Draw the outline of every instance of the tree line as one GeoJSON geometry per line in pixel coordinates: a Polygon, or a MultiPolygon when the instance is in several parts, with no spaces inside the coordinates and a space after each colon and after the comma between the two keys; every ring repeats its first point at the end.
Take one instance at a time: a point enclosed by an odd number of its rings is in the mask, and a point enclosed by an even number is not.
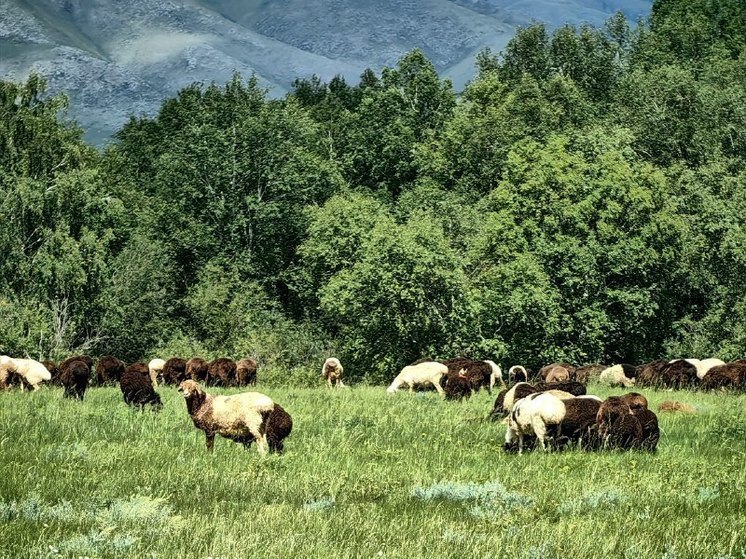
{"type": "Polygon", "coordinates": [[[164,102],[154,117],[132,117],[104,150],[85,144],[80,128],[65,117],[66,96],[46,94],[43,76],[0,85],[0,352],[52,359],[77,351],[116,355],[129,362],[155,355],[254,356],[263,364],[298,375],[330,354],[340,357],[352,376],[374,382],[389,380],[396,369],[420,357],[467,356],[535,367],[548,362],[641,362],[661,357],[745,357],[746,341],[746,8],[740,0],[655,0],[649,20],[632,24],[618,13],[603,26],[566,26],[551,31],[540,23],[520,29],[501,54],[485,50],[476,58],[477,74],[462,92],[456,92],[418,49],[407,54],[392,68],[365,71],[354,86],[338,75],[327,83],[315,77],[298,79],[284,99],[271,99],[254,78],[236,75],[226,84],[193,84],[164,102]]]}

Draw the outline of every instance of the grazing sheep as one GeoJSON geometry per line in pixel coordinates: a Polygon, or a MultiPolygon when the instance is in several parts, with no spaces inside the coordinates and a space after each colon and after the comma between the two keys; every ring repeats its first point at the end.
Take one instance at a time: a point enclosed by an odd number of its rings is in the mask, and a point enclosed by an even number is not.
{"type": "Polygon", "coordinates": [[[546,450],[546,440],[548,427],[552,425],[558,425],[565,415],[565,405],[562,400],[550,394],[543,393],[534,398],[524,398],[516,402],[508,417],[508,426],[505,437],[505,444],[508,448],[517,436],[518,440],[518,454],[522,453],[525,435],[536,435],[542,450],[546,450]]]}
{"type": "Polygon", "coordinates": [[[605,437],[602,437],[606,448],[629,450],[639,448],[642,444],[644,437],[644,433],[641,423],[637,417],[631,413],[619,416],[609,427],[605,437]]]}
{"type": "Polygon", "coordinates": [[[113,383],[118,383],[126,367],[124,362],[112,356],[105,356],[100,358],[96,365],[95,376],[97,386],[102,386],[113,383]]]}
{"type": "Polygon", "coordinates": [[[120,379],[120,387],[126,404],[134,407],[138,407],[142,410],[146,405],[150,405],[154,409],[158,410],[163,406],[160,397],[153,387],[151,372],[152,370],[149,365],[139,362],[127,366],[120,379]]]}
{"type": "Polygon", "coordinates": [[[432,385],[441,395],[445,395],[441,383],[442,377],[448,373],[448,367],[441,363],[433,361],[428,361],[413,365],[405,366],[395,378],[387,389],[387,393],[395,393],[402,386],[407,386],[411,393],[416,385],[432,385]]]}
{"type": "Polygon", "coordinates": [[[572,376],[573,380],[586,384],[590,379],[596,379],[604,369],[608,368],[608,366],[600,364],[594,364],[588,365],[576,369],[575,374],[572,376]]]}
{"type": "Polygon", "coordinates": [[[215,386],[229,386],[233,385],[235,381],[236,363],[232,360],[228,358],[219,358],[212,361],[208,364],[208,383],[215,386]]]}
{"type": "Polygon", "coordinates": [[[50,372],[51,376],[50,384],[55,385],[60,385],[59,377],[60,373],[58,366],[52,361],[48,360],[46,361],[42,361],[42,363],[45,367],[50,372]]]}
{"type": "Polygon", "coordinates": [[[90,372],[94,370],[94,365],[93,361],[91,357],[86,355],[76,355],[69,358],[60,363],[58,367],[60,375],[63,375],[67,369],[73,362],[80,361],[84,362],[87,366],[90,372]]]}
{"type": "Polygon", "coordinates": [[[627,404],[632,412],[636,410],[643,409],[648,409],[648,402],[645,396],[639,393],[635,392],[631,392],[618,397],[627,404]]]}
{"type": "Polygon", "coordinates": [[[186,380],[186,365],[187,361],[185,359],[178,357],[172,357],[166,361],[163,367],[162,373],[165,384],[173,385],[177,385],[186,380]]]}
{"type": "Polygon", "coordinates": [[[208,361],[198,357],[193,357],[188,360],[186,364],[186,375],[188,378],[197,382],[206,382],[208,378],[208,361]]]}
{"type": "Polygon", "coordinates": [[[158,358],[154,358],[149,362],[147,366],[149,371],[149,376],[151,380],[151,383],[154,388],[158,386],[158,378],[162,375],[163,369],[165,365],[165,360],[158,358]]]}
{"type": "Polygon", "coordinates": [[[660,434],[657,416],[654,412],[646,408],[632,409],[632,415],[639,420],[642,430],[642,437],[639,443],[639,447],[643,450],[651,452],[655,451],[660,438],[660,434]]]}
{"type": "Polygon", "coordinates": [[[446,400],[458,400],[469,399],[472,394],[472,386],[470,380],[466,374],[466,369],[461,369],[457,374],[453,374],[450,372],[444,377],[445,381],[443,385],[446,400]]]}
{"type": "Polygon", "coordinates": [[[257,382],[257,363],[254,359],[248,358],[237,361],[236,366],[236,384],[239,386],[255,386],[257,382]]]}
{"type": "Polygon", "coordinates": [[[74,398],[79,400],[83,400],[85,392],[89,383],[90,373],[90,369],[86,363],[82,360],[75,360],[68,363],[61,375],[61,382],[64,389],[64,397],[69,398],[74,398]]]}
{"type": "Polygon", "coordinates": [[[498,380],[504,387],[504,382],[501,369],[497,364],[492,361],[479,361],[466,358],[454,358],[442,362],[448,367],[449,374],[457,374],[462,369],[466,370],[466,375],[469,379],[474,392],[478,392],[480,388],[484,387],[491,394],[492,389],[498,380]]]}
{"type": "Polygon", "coordinates": [[[536,392],[542,392],[548,390],[561,390],[577,396],[581,396],[586,394],[586,387],[582,383],[575,381],[569,381],[567,382],[547,383],[543,382],[537,383],[534,386],[536,392]]]}
{"type": "Polygon", "coordinates": [[[567,382],[570,380],[570,373],[565,367],[557,366],[550,370],[546,377],[546,383],[550,383],[567,382]]]}
{"type": "Polygon", "coordinates": [[[531,394],[557,390],[565,392],[575,396],[582,396],[586,394],[586,389],[584,385],[575,381],[571,381],[560,383],[538,383],[534,385],[524,382],[518,383],[509,389],[501,391],[498,395],[492,410],[488,416],[493,422],[505,416],[511,411],[514,404],[519,400],[531,394]]]}
{"type": "Polygon", "coordinates": [[[598,411],[602,403],[598,399],[584,397],[564,399],[565,413],[554,434],[554,443],[556,448],[561,448],[570,445],[580,443],[583,448],[596,448],[598,444],[597,430],[594,428],[596,424],[598,411]]]}
{"type": "Polygon", "coordinates": [[[746,362],[737,361],[714,367],[708,371],[701,382],[701,388],[706,390],[717,389],[738,389],[742,390],[746,389],[746,362]]]}
{"type": "Polygon", "coordinates": [[[688,404],[676,401],[664,401],[659,404],[658,410],[660,413],[671,412],[696,413],[696,408],[688,404]]]}
{"type": "Polygon", "coordinates": [[[326,359],[322,367],[322,376],[326,379],[327,383],[330,388],[335,386],[339,388],[344,387],[344,384],[342,378],[344,370],[340,361],[337,358],[331,357],[326,359]]]}
{"type": "Polygon", "coordinates": [[[519,365],[515,365],[509,368],[508,375],[508,381],[520,382],[524,382],[528,381],[529,376],[528,372],[525,367],[519,365]]]}
{"type": "Polygon", "coordinates": [[[606,438],[611,425],[620,418],[625,415],[629,415],[633,412],[625,399],[619,396],[611,396],[602,403],[597,414],[597,421],[599,428],[599,434],[602,438],[606,438]]]}
{"type": "Polygon", "coordinates": [[[664,360],[658,360],[641,365],[636,368],[636,384],[640,386],[659,386],[663,384],[662,379],[662,371],[668,364],[668,362],[664,360]]]}
{"type": "Polygon", "coordinates": [[[185,380],[179,387],[179,391],[183,393],[189,414],[195,426],[205,432],[207,449],[212,452],[216,433],[242,444],[247,448],[253,441],[257,441],[259,452],[264,454],[268,445],[271,452],[279,452],[283,449],[282,440],[289,435],[292,429],[292,419],[286,411],[274,403],[270,397],[257,392],[249,392],[226,396],[215,396],[205,393],[195,381],[185,380]]]}
{"type": "Polygon", "coordinates": [[[555,362],[545,366],[540,369],[538,374],[544,382],[553,368],[558,367],[562,367],[566,369],[571,377],[575,375],[576,367],[568,363],[559,363],[555,362]]]}
{"type": "Polygon", "coordinates": [[[700,380],[704,378],[710,370],[714,367],[723,365],[727,364],[725,362],[719,359],[715,358],[710,358],[700,361],[696,366],[697,372],[697,376],[700,380]]]}
{"type": "Polygon", "coordinates": [[[697,371],[697,366],[698,360],[688,360],[681,359],[672,361],[661,369],[661,385],[669,388],[680,389],[698,384],[697,371]]]}
{"type": "Polygon", "coordinates": [[[631,379],[626,376],[622,365],[615,365],[602,371],[599,377],[599,382],[612,387],[617,386],[622,386],[628,388],[634,386],[636,380],[631,379]]]}
{"type": "Polygon", "coordinates": [[[35,391],[39,389],[42,382],[51,380],[51,374],[43,364],[32,359],[14,359],[4,355],[0,357],[0,387],[7,387],[11,373],[17,376],[21,379],[21,390],[24,391],[24,384],[29,385],[35,391]]]}

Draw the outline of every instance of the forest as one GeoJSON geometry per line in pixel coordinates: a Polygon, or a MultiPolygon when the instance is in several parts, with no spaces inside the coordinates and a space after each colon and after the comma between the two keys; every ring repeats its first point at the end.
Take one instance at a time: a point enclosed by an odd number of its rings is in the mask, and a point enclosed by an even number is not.
{"type": "Polygon", "coordinates": [[[294,383],[315,379],[325,356],[339,356],[351,380],[385,383],[404,365],[419,358],[464,356],[536,368],[551,361],[640,363],[660,358],[717,356],[725,361],[746,357],[746,4],[741,0],[655,0],[648,21],[631,22],[618,13],[601,28],[565,26],[552,31],[540,23],[520,29],[503,53],[484,51],[476,58],[477,75],[464,91],[456,92],[418,49],[407,54],[392,68],[365,71],[356,85],[341,79],[299,78],[284,99],[270,98],[253,77],[235,76],[226,84],[194,84],[164,102],[155,117],[133,116],[103,150],[85,144],[82,130],[65,116],[66,96],[46,94],[44,76],[32,75],[22,83],[0,83],[0,354],[55,360],[79,351],[134,361],[158,356],[255,357],[261,366],[294,383]]]}

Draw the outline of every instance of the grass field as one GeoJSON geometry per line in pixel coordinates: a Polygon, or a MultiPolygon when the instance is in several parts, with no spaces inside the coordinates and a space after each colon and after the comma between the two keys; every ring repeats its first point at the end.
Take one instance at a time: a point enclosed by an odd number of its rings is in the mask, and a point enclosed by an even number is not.
{"type": "MultiPolygon", "coordinates": [[[[697,415],[660,415],[661,437],[658,453],[582,452],[506,455],[501,449],[505,426],[484,420],[495,399],[482,392],[464,404],[441,401],[435,393],[385,395],[384,387],[359,387],[341,391],[259,387],[292,413],[295,425],[283,456],[264,456],[218,437],[213,456],[206,453],[203,433],[192,426],[181,397],[174,388],[159,388],[165,404],[161,414],[128,410],[118,388],[90,389],[83,403],[63,400],[61,388],[46,388],[36,393],[0,392],[0,558],[75,557],[242,558],[249,557],[462,557],[595,559],[600,558],[746,558],[746,395],[643,390],[654,411],[661,400],[674,399],[695,405],[697,415]]],[[[593,386],[588,391],[603,396],[617,392],[593,386]]]]}

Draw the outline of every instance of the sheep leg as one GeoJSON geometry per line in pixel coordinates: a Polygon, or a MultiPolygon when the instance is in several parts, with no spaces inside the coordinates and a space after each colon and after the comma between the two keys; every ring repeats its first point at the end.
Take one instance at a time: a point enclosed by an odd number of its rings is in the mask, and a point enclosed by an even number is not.
{"type": "Polygon", "coordinates": [[[257,440],[258,450],[261,455],[266,455],[267,451],[267,440],[266,435],[260,435],[255,439],[257,440]]]}
{"type": "Polygon", "coordinates": [[[207,449],[209,452],[213,452],[213,448],[214,444],[215,434],[211,433],[206,433],[206,445],[207,449]]]}
{"type": "Polygon", "coordinates": [[[441,396],[445,396],[444,390],[443,389],[440,385],[440,382],[438,381],[432,383],[436,390],[441,396]]]}
{"type": "Polygon", "coordinates": [[[545,439],[546,435],[546,427],[543,421],[539,418],[534,418],[532,421],[532,425],[534,432],[536,436],[539,441],[542,451],[546,451],[545,439]]]}

